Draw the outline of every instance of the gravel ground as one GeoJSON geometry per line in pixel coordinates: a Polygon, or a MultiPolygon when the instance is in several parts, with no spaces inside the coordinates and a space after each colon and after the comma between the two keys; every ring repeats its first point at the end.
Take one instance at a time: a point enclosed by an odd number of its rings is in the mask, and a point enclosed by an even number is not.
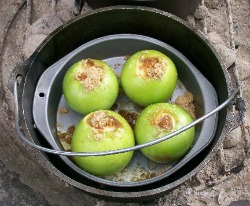
{"type": "MultiPolygon", "coordinates": [[[[176,205],[250,205],[250,154],[249,143],[250,121],[249,106],[250,92],[249,88],[250,80],[250,0],[205,0],[193,14],[186,19],[191,25],[202,32],[212,43],[223,58],[229,70],[234,70],[240,81],[241,93],[246,103],[246,113],[245,122],[229,134],[217,154],[197,175],[164,197],[143,203],[120,203],[108,202],[91,197],[62,181],[44,169],[43,165],[37,164],[35,155],[31,153],[23,143],[19,141],[13,127],[13,97],[8,88],[8,81],[12,69],[31,55],[38,45],[56,28],[79,14],[73,0],[48,0],[44,1],[34,0],[0,0],[0,7],[0,84],[1,118],[0,123],[1,127],[0,144],[0,205],[63,205],[83,205],[110,206],[128,205],[132,206],[147,205],[157,206],[176,205]]],[[[86,5],[81,13],[91,9],[86,5]]]]}

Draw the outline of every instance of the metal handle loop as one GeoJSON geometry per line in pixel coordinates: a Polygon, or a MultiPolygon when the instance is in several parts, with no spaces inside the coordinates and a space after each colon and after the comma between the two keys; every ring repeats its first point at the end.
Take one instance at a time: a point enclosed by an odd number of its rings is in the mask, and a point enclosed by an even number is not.
{"type": "Polygon", "coordinates": [[[115,150],[111,150],[102,152],[73,152],[58,150],[46,148],[36,144],[30,141],[26,138],[21,130],[19,123],[20,118],[19,117],[18,95],[18,85],[17,78],[14,83],[14,87],[15,109],[14,113],[15,121],[15,127],[20,139],[30,146],[41,151],[53,154],[68,156],[97,156],[110,155],[134,151],[153,145],[161,142],[171,138],[172,137],[180,133],[185,131],[206,119],[207,118],[218,112],[226,106],[227,106],[240,90],[239,88],[235,89],[225,101],[216,108],[215,109],[196,120],[191,123],[168,135],[162,137],[158,139],[148,142],[144,144],[137,145],[132,147],[115,150]]]}

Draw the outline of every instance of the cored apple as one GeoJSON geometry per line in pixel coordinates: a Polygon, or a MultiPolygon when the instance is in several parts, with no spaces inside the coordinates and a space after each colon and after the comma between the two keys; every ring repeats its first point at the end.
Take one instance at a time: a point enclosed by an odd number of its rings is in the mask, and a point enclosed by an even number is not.
{"type": "Polygon", "coordinates": [[[129,98],[140,105],[145,106],[155,103],[164,102],[171,97],[176,86],[178,77],[176,68],[174,62],[168,57],[164,54],[158,51],[154,50],[144,50],[136,53],[129,57],[129,58],[125,63],[122,69],[121,76],[121,84],[124,91],[129,98]]]}
{"type": "MultiPolygon", "coordinates": [[[[119,114],[109,110],[100,110],[91,113],[86,116],[80,122],[76,127],[72,137],[71,146],[73,152],[99,152],[104,151],[115,150],[135,146],[135,141],[133,132],[130,126],[124,118],[119,114]]],[[[98,156],[82,157],[75,156],[74,160],[78,166],[90,173],[91,173],[97,176],[103,176],[110,175],[124,168],[130,161],[133,155],[133,151],[129,152],[102,156],[98,156]]]]}
{"type": "MultiPolygon", "coordinates": [[[[135,137],[138,144],[143,144],[152,141],[169,134],[193,122],[193,120],[189,114],[185,110],[178,106],[173,104],[167,103],[158,103],[149,106],[144,109],[141,113],[136,122],[134,130],[135,137]]],[[[156,162],[161,163],[169,163],[179,159],[185,155],[189,150],[193,143],[195,135],[195,127],[191,127],[191,128],[169,139],[151,146],[141,149],[142,153],[148,158],[156,162]]]]}
{"type": "Polygon", "coordinates": [[[76,111],[83,114],[87,114],[94,111],[102,109],[110,109],[114,103],[118,95],[119,87],[118,78],[109,65],[99,60],[89,59],[84,59],[72,65],[66,73],[63,80],[63,93],[66,101],[71,108],[76,111]]]}

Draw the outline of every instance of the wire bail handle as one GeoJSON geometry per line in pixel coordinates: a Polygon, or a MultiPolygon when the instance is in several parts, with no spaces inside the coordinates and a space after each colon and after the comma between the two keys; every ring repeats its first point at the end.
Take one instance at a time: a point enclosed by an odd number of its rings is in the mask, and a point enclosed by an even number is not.
{"type": "MultiPolygon", "coordinates": [[[[142,144],[127,148],[120,149],[101,152],[72,152],[53,149],[48,148],[38,145],[31,141],[26,138],[24,134],[21,130],[19,122],[20,120],[19,114],[18,95],[18,86],[20,82],[21,81],[16,78],[14,82],[14,101],[15,105],[14,106],[15,128],[18,134],[18,135],[23,142],[32,147],[41,151],[49,153],[58,155],[71,156],[97,156],[110,155],[134,151],[150,146],[154,145],[161,142],[171,138],[176,135],[180,133],[185,131],[201,122],[207,118],[220,111],[221,110],[231,102],[241,89],[237,88],[229,95],[229,96],[225,101],[213,110],[208,113],[197,119],[191,123],[177,130],[172,133],[155,140],[142,144]]],[[[236,106],[237,104],[238,100],[237,102],[236,100],[236,106]]]]}

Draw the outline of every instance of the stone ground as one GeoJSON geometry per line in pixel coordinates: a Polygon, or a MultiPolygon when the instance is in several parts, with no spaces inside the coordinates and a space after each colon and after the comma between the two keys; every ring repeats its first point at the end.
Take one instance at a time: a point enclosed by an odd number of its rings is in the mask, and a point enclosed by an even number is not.
{"type": "MultiPolygon", "coordinates": [[[[241,93],[246,102],[246,113],[245,122],[229,134],[218,152],[205,168],[200,171],[197,175],[164,197],[143,203],[113,203],[91,197],[79,190],[63,182],[36,163],[36,158],[18,139],[13,126],[13,97],[7,86],[10,73],[15,66],[28,58],[46,36],[59,26],[79,14],[73,0],[0,0],[0,82],[1,118],[0,123],[1,127],[0,144],[0,205],[6,206],[13,205],[38,205],[42,206],[49,205],[58,205],[62,206],[73,205],[118,206],[127,205],[131,206],[150,205],[154,206],[181,205],[250,205],[250,151],[249,147],[250,121],[249,107],[250,91],[249,87],[250,81],[250,0],[204,0],[194,14],[187,17],[187,21],[206,35],[223,58],[228,68],[235,71],[240,83],[241,93]]],[[[86,4],[82,13],[90,9],[86,4]]]]}

